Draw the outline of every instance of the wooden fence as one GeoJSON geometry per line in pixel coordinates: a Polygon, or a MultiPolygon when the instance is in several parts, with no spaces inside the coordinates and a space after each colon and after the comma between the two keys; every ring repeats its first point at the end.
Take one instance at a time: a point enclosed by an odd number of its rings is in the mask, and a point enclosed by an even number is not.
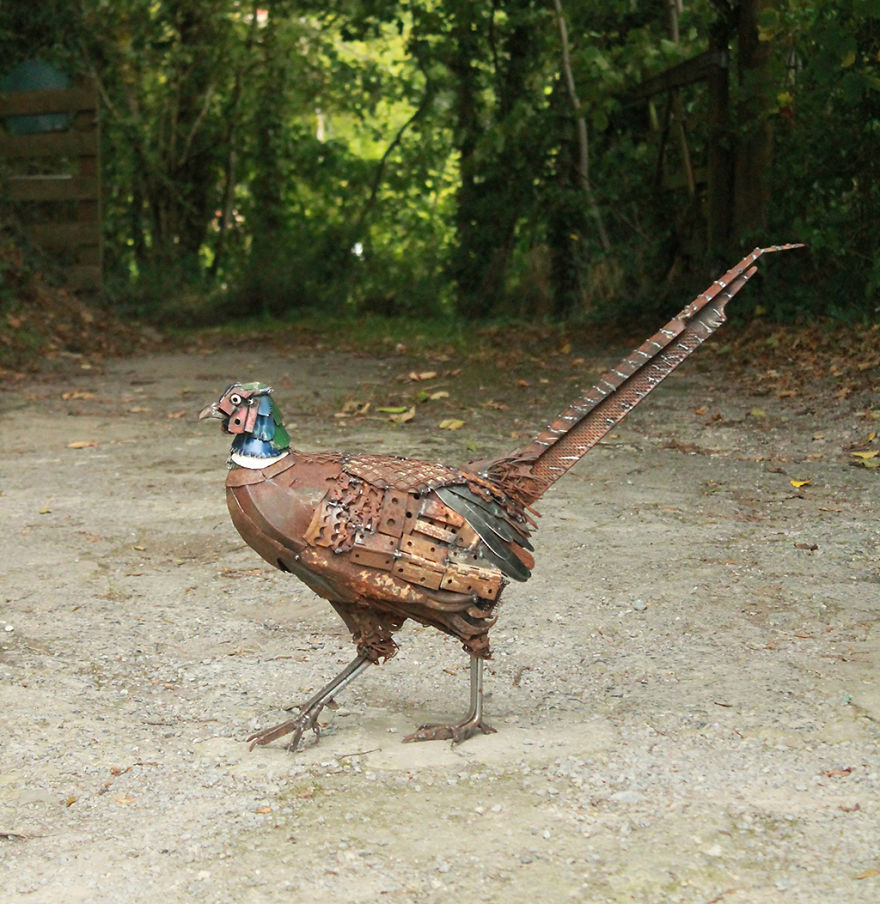
{"type": "Polygon", "coordinates": [[[729,51],[725,42],[714,36],[707,51],[648,78],[621,99],[628,103],[641,102],[665,93],[667,100],[660,129],[657,159],[657,184],[669,188],[686,187],[691,198],[697,197],[697,185],[705,185],[704,207],[706,219],[708,248],[712,249],[723,246],[732,233],[733,151],[735,140],[731,134],[729,91],[729,51]],[[687,134],[684,109],[678,94],[680,89],[701,82],[705,83],[707,92],[707,112],[708,143],[704,167],[693,165],[687,134]],[[676,173],[665,173],[664,160],[673,126],[678,136],[681,170],[676,173]]]}
{"type": "Polygon", "coordinates": [[[10,117],[66,114],[67,129],[60,131],[7,134],[0,131],[0,199],[9,202],[27,237],[57,262],[71,289],[87,295],[99,295],[103,289],[102,269],[99,106],[96,86],[92,81],[81,80],[73,89],[0,93],[0,122],[10,117]]]}

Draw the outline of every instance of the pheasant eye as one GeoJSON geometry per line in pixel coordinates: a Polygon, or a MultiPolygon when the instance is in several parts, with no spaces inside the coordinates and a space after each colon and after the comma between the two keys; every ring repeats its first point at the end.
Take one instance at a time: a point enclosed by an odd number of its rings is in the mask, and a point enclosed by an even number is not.
{"type": "Polygon", "coordinates": [[[242,401],[242,396],[236,393],[230,394],[229,401],[234,405],[239,405],[242,401]]]}

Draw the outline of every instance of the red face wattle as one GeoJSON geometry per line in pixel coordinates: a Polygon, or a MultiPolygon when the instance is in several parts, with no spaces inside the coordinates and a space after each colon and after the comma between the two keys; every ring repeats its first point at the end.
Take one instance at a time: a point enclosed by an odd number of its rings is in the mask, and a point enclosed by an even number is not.
{"type": "Polygon", "coordinates": [[[237,434],[252,432],[256,421],[259,407],[257,400],[252,398],[253,393],[234,384],[224,392],[219,401],[208,406],[199,413],[199,420],[210,417],[222,419],[222,429],[229,434],[237,434]]]}

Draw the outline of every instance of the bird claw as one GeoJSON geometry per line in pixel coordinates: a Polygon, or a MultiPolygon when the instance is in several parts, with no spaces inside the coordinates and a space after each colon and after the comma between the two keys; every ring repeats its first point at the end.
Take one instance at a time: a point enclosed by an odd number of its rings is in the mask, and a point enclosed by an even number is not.
{"type": "Polygon", "coordinates": [[[320,708],[310,710],[303,710],[296,718],[291,719],[265,730],[253,734],[246,739],[249,744],[249,750],[253,750],[255,746],[263,746],[283,736],[292,732],[293,736],[285,746],[289,752],[295,752],[307,727],[312,729],[317,737],[320,737],[320,728],[317,720],[320,708]]]}
{"type": "MultiPolygon", "coordinates": [[[[301,706],[298,713],[295,717],[268,729],[256,733],[247,738],[252,751],[256,745],[262,746],[293,732],[293,736],[286,746],[287,750],[292,752],[297,749],[306,728],[310,728],[320,738],[319,715],[326,705],[335,710],[337,706],[333,697],[373,662],[360,654],[328,684],[319,691],[306,703],[301,706]]],[[[292,706],[286,708],[288,712],[296,707],[292,706]]]]}
{"type": "Polygon", "coordinates": [[[455,724],[428,724],[420,726],[417,730],[403,739],[404,743],[421,741],[444,740],[451,740],[453,744],[458,744],[480,733],[493,733],[497,731],[481,719],[467,718],[455,724]]]}

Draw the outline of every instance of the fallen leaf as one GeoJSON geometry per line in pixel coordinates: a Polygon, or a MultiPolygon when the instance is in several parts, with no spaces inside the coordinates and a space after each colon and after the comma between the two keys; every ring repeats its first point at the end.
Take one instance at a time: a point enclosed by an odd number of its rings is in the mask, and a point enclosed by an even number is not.
{"type": "Polygon", "coordinates": [[[825,775],[829,777],[847,777],[851,774],[852,770],[849,766],[844,768],[835,769],[829,770],[825,770],[825,775]]]}
{"type": "Polygon", "coordinates": [[[370,401],[362,402],[352,399],[348,399],[339,411],[333,415],[337,418],[344,418],[353,415],[365,415],[369,410],[371,406],[370,401]]]}
{"type": "Polygon", "coordinates": [[[179,410],[181,411],[172,412],[167,414],[167,419],[178,419],[182,418],[186,416],[188,412],[185,410],[179,410]]]}
{"type": "Polygon", "coordinates": [[[78,390],[73,390],[62,393],[62,400],[75,400],[92,399],[97,397],[97,393],[78,390]]]}
{"type": "Polygon", "coordinates": [[[437,371],[430,371],[418,372],[412,371],[408,376],[411,381],[421,381],[433,379],[437,377],[437,371]]]}
{"type": "Polygon", "coordinates": [[[66,800],[65,805],[66,807],[70,807],[71,805],[77,801],[77,797],[75,796],[71,796],[66,800]]]}
{"type": "Polygon", "coordinates": [[[39,509],[39,514],[44,515],[42,514],[47,514],[51,513],[51,509],[47,507],[46,507],[39,509]]]}
{"type": "Polygon", "coordinates": [[[407,406],[387,406],[385,407],[378,407],[376,410],[381,413],[396,414],[400,414],[405,412],[408,410],[407,406]]]}
{"type": "Polygon", "coordinates": [[[415,417],[415,406],[405,409],[401,412],[389,415],[389,420],[395,423],[402,424],[409,422],[415,417]]]}
{"type": "Polygon", "coordinates": [[[878,457],[878,451],[874,450],[868,452],[854,452],[850,453],[855,459],[852,464],[870,469],[880,468],[880,457],[878,457]]]}
{"type": "Polygon", "coordinates": [[[809,479],[798,480],[794,479],[790,479],[790,483],[793,487],[798,488],[811,485],[813,480],[809,479]]]}
{"type": "Polygon", "coordinates": [[[150,408],[146,406],[135,406],[127,409],[128,413],[132,413],[137,414],[142,413],[146,413],[150,411],[150,408]]]}
{"type": "Polygon", "coordinates": [[[272,806],[262,806],[264,807],[257,808],[254,812],[257,814],[267,814],[272,812],[272,806]]]}
{"type": "Polygon", "coordinates": [[[457,430],[464,426],[465,422],[459,419],[449,418],[441,421],[438,425],[439,429],[452,430],[457,430]]]}
{"type": "Polygon", "coordinates": [[[756,418],[766,418],[766,412],[764,409],[757,407],[750,409],[749,414],[750,416],[756,418]]]}
{"type": "Polygon", "coordinates": [[[796,543],[795,548],[803,550],[812,551],[816,551],[818,548],[818,544],[796,543]]]}
{"type": "Polygon", "coordinates": [[[874,877],[880,875],[880,870],[872,868],[864,871],[864,872],[856,876],[856,880],[861,880],[874,877]]]}
{"type": "Polygon", "coordinates": [[[97,441],[74,441],[67,444],[67,448],[74,449],[80,449],[92,447],[96,447],[98,445],[97,441]]]}
{"type": "Polygon", "coordinates": [[[440,390],[429,394],[428,399],[431,400],[437,400],[449,397],[449,392],[444,390],[440,390]]]}

